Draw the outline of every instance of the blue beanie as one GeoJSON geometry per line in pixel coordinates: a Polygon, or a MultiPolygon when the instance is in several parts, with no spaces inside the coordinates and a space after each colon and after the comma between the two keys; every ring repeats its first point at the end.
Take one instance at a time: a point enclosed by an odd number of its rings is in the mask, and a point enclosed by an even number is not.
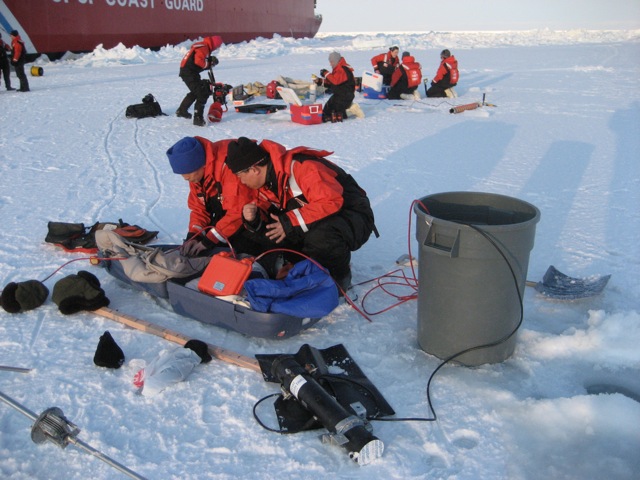
{"type": "Polygon", "coordinates": [[[185,137],[168,149],[166,153],[173,171],[175,174],[188,174],[193,172],[204,166],[206,157],[204,149],[201,143],[195,137],[185,137]]]}

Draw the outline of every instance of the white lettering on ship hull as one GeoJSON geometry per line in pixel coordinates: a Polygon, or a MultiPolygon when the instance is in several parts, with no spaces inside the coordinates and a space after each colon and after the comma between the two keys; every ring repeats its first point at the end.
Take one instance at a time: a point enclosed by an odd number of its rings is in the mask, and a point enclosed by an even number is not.
{"type": "MultiPolygon", "coordinates": [[[[87,4],[91,5],[94,4],[94,0],[74,0],[78,3],[83,4],[87,4]]],[[[67,4],[72,3],[71,0],[52,0],[54,4],[55,3],[62,3],[67,4]]]]}
{"type": "Polygon", "coordinates": [[[153,8],[156,6],[154,4],[155,0],[51,0],[55,3],[62,3],[66,4],[73,3],[78,3],[82,5],[93,5],[99,1],[104,1],[109,6],[131,7],[144,8],[153,8]]]}
{"type": "MultiPolygon", "coordinates": [[[[115,7],[123,7],[148,8],[155,9],[155,0],[51,0],[55,3],[62,3],[67,4],[72,3],[76,3],[84,5],[93,5],[100,1],[104,1],[108,6],[115,7]]],[[[201,12],[204,10],[204,4],[203,0],[164,0],[165,8],[169,10],[201,12]]]]}
{"type": "Polygon", "coordinates": [[[106,0],[107,5],[112,6],[128,7],[147,8],[154,8],[154,0],[106,0]]]}
{"type": "Polygon", "coordinates": [[[203,0],[165,0],[165,7],[168,9],[178,10],[197,11],[203,11],[203,0]]]}

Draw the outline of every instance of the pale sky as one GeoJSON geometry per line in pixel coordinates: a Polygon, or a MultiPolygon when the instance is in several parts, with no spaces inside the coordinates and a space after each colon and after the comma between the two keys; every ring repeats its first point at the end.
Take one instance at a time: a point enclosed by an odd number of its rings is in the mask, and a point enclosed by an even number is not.
{"type": "Polygon", "coordinates": [[[507,30],[524,30],[548,28],[554,30],[575,29],[579,28],[603,30],[610,29],[640,29],[640,0],[456,0],[452,1],[438,0],[317,0],[316,13],[323,14],[323,23],[319,32],[383,32],[416,31],[507,30]]]}

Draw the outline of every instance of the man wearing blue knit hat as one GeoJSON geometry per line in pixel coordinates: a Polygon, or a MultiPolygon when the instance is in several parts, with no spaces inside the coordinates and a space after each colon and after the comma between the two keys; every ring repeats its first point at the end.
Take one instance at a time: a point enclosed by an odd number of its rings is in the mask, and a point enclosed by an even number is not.
{"type": "Polygon", "coordinates": [[[224,163],[227,156],[228,146],[234,139],[213,142],[198,136],[194,137],[184,137],[167,150],[166,154],[173,172],[180,175],[189,182],[188,206],[191,211],[187,237],[180,249],[181,253],[186,256],[206,255],[214,247],[229,244],[236,250],[240,246],[243,227],[242,216],[242,207],[246,204],[255,201],[256,192],[242,184],[224,163]]]}

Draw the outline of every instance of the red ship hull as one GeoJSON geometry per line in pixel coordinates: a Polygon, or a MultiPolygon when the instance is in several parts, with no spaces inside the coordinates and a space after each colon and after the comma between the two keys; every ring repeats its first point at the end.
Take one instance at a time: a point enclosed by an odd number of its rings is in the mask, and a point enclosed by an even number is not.
{"type": "Polygon", "coordinates": [[[269,1],[253,0],[0,0],[0,26],[5,32],[5,41],[10,30],[18,30],[30,53],[57,53],[69,51],[91,51],[100,44],[105,48],[111,48],[121,43],[128,47],[137,46],[151,48],[177,44],[190,39],[219,34],[226,43],[236,43],[259,37],[271,38],[275,32],[282,36],[298,38],[313,37],[320,27],[321,18],[314,13],[315,0],[273,0],[269,1]]]}

